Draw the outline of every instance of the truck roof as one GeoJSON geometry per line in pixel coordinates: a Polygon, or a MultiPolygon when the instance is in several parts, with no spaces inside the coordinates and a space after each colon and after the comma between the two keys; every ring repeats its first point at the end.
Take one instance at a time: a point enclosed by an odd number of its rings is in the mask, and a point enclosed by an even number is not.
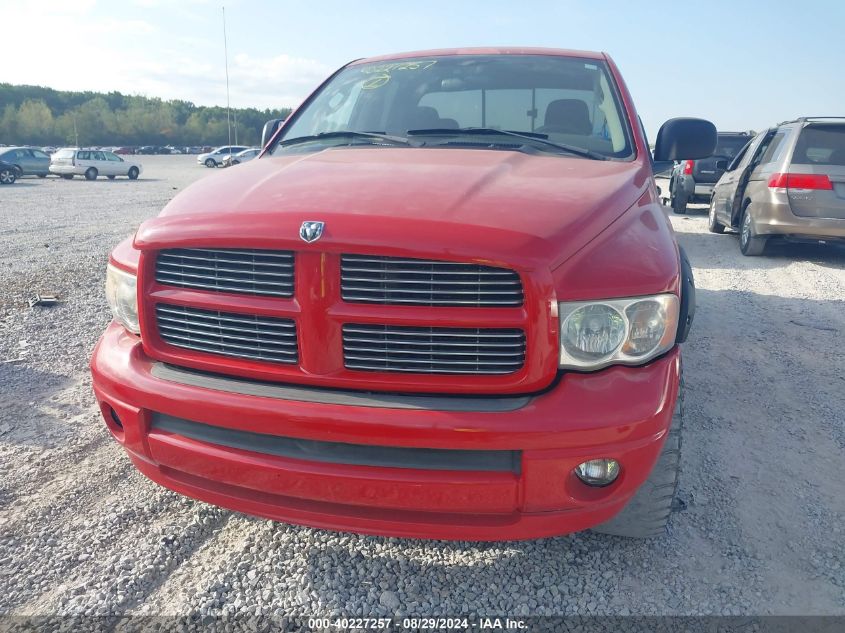
{"type": "Polygon", "coordinates": [[[530,47],[471,47],[469,48],[437,49],[391,54],[359,59],[349,63],[353,65],[374,62],[423,57],[469,55],[539,55],[573,57],[601,60],[607,59],[606,53],[600,52],[561,49],[530,47]]]}

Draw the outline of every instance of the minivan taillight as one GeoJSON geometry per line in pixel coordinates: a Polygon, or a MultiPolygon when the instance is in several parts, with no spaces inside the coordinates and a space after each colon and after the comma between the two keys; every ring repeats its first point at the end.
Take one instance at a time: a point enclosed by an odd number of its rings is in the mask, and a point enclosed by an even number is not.
{"type": "Polygon", "coordinates": [[[833,190],[832,183],[827,175],[823,174],[778,173],[773,173],[769,179],[767,184],[769,188],[801,189],[816,190],[833,190]]]}
{"type": "Polygon", "coordinates": [[[683,174],[687,175],[691,175],[693,172],[694,165],[694,161],[692,160],[686,160],[684,164],[683,170],[683,174]]]}

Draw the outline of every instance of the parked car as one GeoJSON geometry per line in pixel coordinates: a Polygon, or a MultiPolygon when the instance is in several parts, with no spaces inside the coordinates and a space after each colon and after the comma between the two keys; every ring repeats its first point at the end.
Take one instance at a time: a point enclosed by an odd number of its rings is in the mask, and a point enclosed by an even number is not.
{"type": "Polygon", "coordinates": [[[15,182],[19,176],[18,168],[13,164],[0,160],[0,185],[9,185],[15,182]]]}
{"type": "MultiPolygon", "coordinates": [[[[106,293],[115,317],[92,353],[93,389],[108,428],[144,475],[185,495],[277,520],[341,530],[414,537],[483,540],[535,538],[587,529],[638,537],[664,534],[678,480],[682,411],[681,345],[689,330],[695,305],[691,271],[657,195],[646,137],[616,66],[605,54],[550,50],[460,49],[354,61],[328,78],[285,123],[254,164],[193,183],[110,254],[106,293]]],[[[716,127],[700,119],[672,119],[660,129],[654,160],[708,157],[716,145],[716,127]]]]}
{"type": "Polygon", "coordinates": [[[670,205],[676,214],[686,213],[688,203],[704,202],[708,203],[712,194],[715,184],[725,171],[717,166],[722,161],[730,162],[752,138],[751,134],[740,132],[719,132],[717,138],[717,146],[712,156],[700,160],[686,159],[678,162],[671,172],[669,187],[670,205]]]}
{"type": "Polygon", "coordinates": [[[249,148],[236,154],[227,156],[221,163],[223,167],[226,167],[235,165],[252,160],[260,154],[262,148],[249,148]]]}
{"type": "Polygon", "coordinates": [[[223,146],[217,148],[210,152],[197,155],[197,163],[204,166],[211,168],[221,165],[226,158],[250,148],[244,146],[223,146]]]}
{"type": "Polygon", "coordinates": [[[130,155],[134,154],[134,150],[132,148],[128,147],[117,147],[113,149],[113,153],[120,155],[130,155]]]}
{"type": "Polygon", "coordinates": [[[46,146],[41,148],[42,151],[49,155],[53,154],[57,149],[57,148],[53,146],[46,146]]]}
{"type": "Polygon", "coordinates": [[[49,172],[50,156],[40,149],[31,147],[10,147],[0,152],[0,161],[4,161],[12,164],[17,167],[19,176],[28,175],[34,175],[44,178],[49,172]]]}
{"type": "Polygon", "coordinates": [[[76,175],[84,175],[87,180],[95,180],[101,175],[113,180],[116,176],[125,176],[132,180],[137,179],[142,172],[142,164],[125,160],[113,152],[100,150],[93,150],[74,148],[64,148],[59,150],[51,156],[50,172],[58,175],[65,179],[71,179],[76,175]]]}
{"type": "Polygon", "coordinates": [[[845,117],[804,117],[777,126],[760,133],[729,165],[722,165],[726,170],[716,186],[710,203],[709,226],[711,232],[722,233],[729,227],[739,231],[741,253],[751,256],[762,254],[769,240],[782,239],[821,242],[843,242],[845,238],[845,117]]]}

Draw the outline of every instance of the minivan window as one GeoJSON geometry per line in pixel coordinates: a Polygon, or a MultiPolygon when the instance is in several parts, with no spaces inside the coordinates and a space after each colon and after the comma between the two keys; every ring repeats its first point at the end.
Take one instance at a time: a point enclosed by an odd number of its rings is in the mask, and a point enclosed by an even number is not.
{"type": "Polygon", "coordinates": [[[835,125],[809,125],[802,130],[793,153],[792,162],[802,164],[820,164],[845,166],[845,125],[841,124],[835,125]]]}
{"type": "MultiPolygon", "coordinates": [[[[571,57],[539,55],[451,55],[354,64],[343,69],[325,84],[314,97],[299,110],[271,152],[276,153],[314,151],[333,145],[397,146],[353,133],[373,133],[405,138],[414,130],[452,130],[466,128],[490,128],[535,135],[553,142],[590,151],[609,158],[630,159],[634,154],[630,126],[605,62],[571,57]],[[289,144],[294,139],[345,131],[353,134],[334,134],[328,139],[316,139],[310,144],[289,144]]],[[[425,146],[464,147],[451,136],[438,140],[426,136],[425,146]]],[[[485,136],[483,146],[497,143],[497,136],[485,136]]],[[[521,146],[502,135],[501,145],[521,146]]]]}
{"type": "Polygon", "coordinates": [[[90,160],[91,158],[91,152],[89,151],[79,151],[77,155],[77,159],[80,160],[90,160]]]}

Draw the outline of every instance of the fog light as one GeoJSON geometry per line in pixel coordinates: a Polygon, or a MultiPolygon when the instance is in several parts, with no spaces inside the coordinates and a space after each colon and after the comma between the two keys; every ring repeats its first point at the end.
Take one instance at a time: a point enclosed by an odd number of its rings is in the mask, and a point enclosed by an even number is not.
{"type": "Polygon", "coordinates": [[[584,462],[575,468],[575,472],[579,479],[586,484],[591,486],[598,487],[606,486],[614,482],[619,475],[620,469],[619,463],[613,459],[595,459],[584,462]]]}

